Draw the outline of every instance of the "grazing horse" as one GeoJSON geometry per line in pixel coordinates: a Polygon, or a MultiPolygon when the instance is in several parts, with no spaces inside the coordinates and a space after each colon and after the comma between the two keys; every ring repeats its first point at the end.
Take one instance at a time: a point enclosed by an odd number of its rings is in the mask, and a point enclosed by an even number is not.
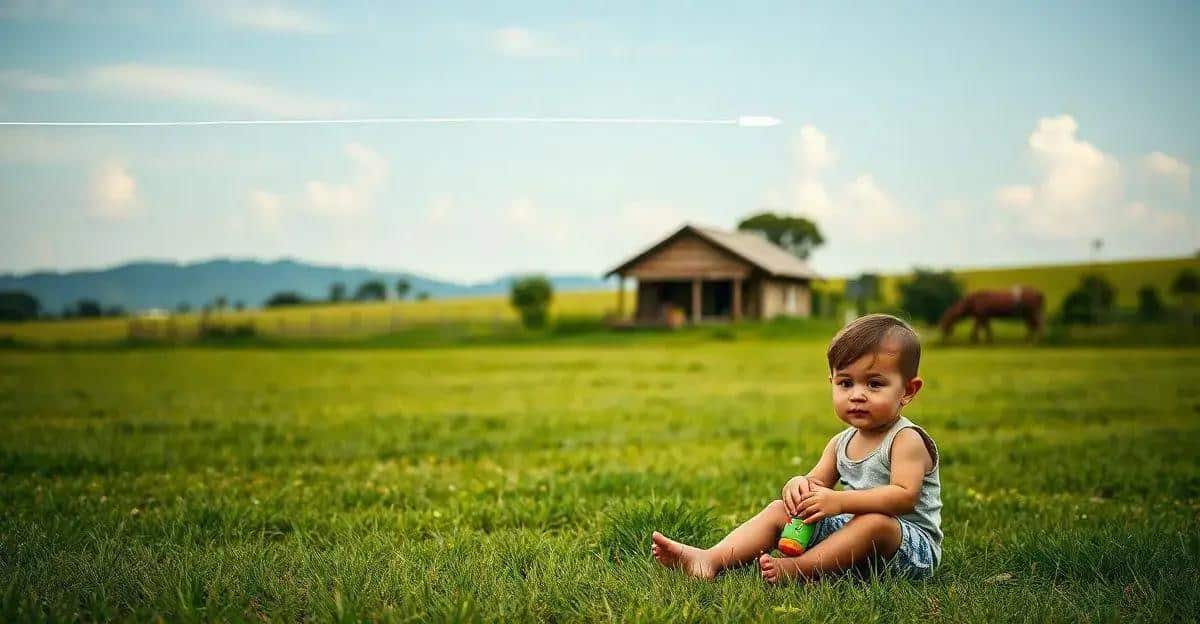
{"type": "Polygon", "coordinates": [[[1028,328],[1027,341],[1034,341],[1040,336],[1043,326],[1044,295],[1039,290],[1026,286],[1017,285],[1007,290],[983,290],[972,292],[951,306],[944,314],[939,323],[944,339],[948,339],[952,332],[955,324],[961,319],[969,316],[974,318],[974,324],[971,335],[971,342],[978,342],[980,329],[984,330],[988,342],[992,342],[991,318],[1019,318],[1024,320],[1028,328]]]}

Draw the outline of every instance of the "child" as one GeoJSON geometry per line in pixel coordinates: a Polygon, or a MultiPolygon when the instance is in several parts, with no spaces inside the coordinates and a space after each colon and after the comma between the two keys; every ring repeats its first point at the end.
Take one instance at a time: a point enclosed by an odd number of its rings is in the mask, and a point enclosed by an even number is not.
{"type": "Polygon", "coordinates": [[[776,583],[794,579],[812,580],[822,575],[857,567],[878,556],[899,572],[914,578],[927,577],[941,558],[940,489],[937,448],[927,433],[899,413],[914,399],[924,383],[918,375],[921,343],[910,325],[891,315],[873,314],[852,321],[833,338],[827,353],[834,410],[849,427],[829,440],[819,461],[807,475],[793,477],[783,488],[780,497],[708,550],[676,542],[656,531],[653,535],[652,554],[662,565],[677,568],[690,575],[710,579],[724,569],[756,559],[764,582],[776,583]],[[770,557],[783,527],[795,516],[816,524],[810,544],[801,556],[790,558],[770,557]],[[843,490],[830,489],[840,480],[843,490]]]}

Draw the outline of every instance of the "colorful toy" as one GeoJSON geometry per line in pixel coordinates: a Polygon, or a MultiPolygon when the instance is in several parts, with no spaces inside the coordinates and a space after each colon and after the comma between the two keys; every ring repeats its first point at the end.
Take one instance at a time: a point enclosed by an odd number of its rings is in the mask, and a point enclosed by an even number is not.
{"type": "Polygon", "coordinates": [[[781,533],[777,546],[778,550],[786,556],[793,557],[801,555],[807,547],[813,535],[814,529],[813,524],[806,524],[802,518],[795,517],[786,525],[781,533]]]}

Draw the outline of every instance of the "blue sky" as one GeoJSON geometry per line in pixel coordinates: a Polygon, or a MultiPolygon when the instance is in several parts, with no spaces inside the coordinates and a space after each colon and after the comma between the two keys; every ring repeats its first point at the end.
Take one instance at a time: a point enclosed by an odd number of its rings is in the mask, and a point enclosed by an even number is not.
{"type": "Polygon", "coordinates": [[[480,280],[515,271],[600,273],[686,221],[729,228],[762,208],[815,218],[829,240],[811,259],[821,273],[1070,261],[1095,257],[1089,241],[1102,238],[1101,258],[1189,255],[1200,248],[1200,211],[1195,170],[1200,161],[1200,8],[1194,4],[912,4],[786,3],[697,6],[693,3],[439,3],[421,8],[389,3],[211,2],[110,4],[0,1],[0,120],[175,120],[368,116],[577,116],[727,119],[761,113],[785,120],[777,127],[496,125],[211,127],[197,128],[0,128],[0,271],[94,268],[136,259],[279,258],[408,270],[454,280],[480,280]]]}

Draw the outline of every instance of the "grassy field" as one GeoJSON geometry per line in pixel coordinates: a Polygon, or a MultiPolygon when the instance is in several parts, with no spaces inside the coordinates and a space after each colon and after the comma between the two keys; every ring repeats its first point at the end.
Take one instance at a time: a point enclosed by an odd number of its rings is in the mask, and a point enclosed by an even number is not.
{"type": "Polygon", "coordinates": [[[733,570],[710,584],[656,568],[648,555],[651,529],[707,544],[773,499],[787,477],[807,470],[840,424],[831,411],[823,370],[824,325],[807,338],[714,340],[708,331],[592,345],[432,349],[156,349],[93,351],[0,351],[0,621],[59,620],[485,620],[1060,621],[1195,620],[1200,614],[1200,353],[1198,349],[1056,349],[1006,346],[978,349],[929,346],[923,363],[928,386],[906,415],[930,429],[943,454],[945,558],[931,581],[839,579],[808,587],[763,587],[753,569],[733,570]]]}
{"type": "MultiPolygon", "coordinates": [[[[1007,289],[1016,284],[1029,285],[1042,290],[1046,297],[1047,311],[1057,312],[1065,296],[1078,285],[1081,276],[1087,273],[1097,273],[1106,277],[1116,288],[1118,307],[1135,308],[1137,304],[1137,291],[1146,284],[1157,288],[1161,297],[1171,305],[1177,303],[1170,291],[1171,284],[1180,271],[1187,269],[1200,272],[1200,255],[1188,258],[1141,260],[1022,267],[966,269],[953,271],[961,279],[966,291],[982,289],[1007,289]]],[[[885,301],[890,304],[899,301],[899,284],[908,275],[884,275],[881,286],[885,301]]],[[[823,283],[824,288],[840,293],[844,289],[845,279],[834,279],[823,283]]]]}

